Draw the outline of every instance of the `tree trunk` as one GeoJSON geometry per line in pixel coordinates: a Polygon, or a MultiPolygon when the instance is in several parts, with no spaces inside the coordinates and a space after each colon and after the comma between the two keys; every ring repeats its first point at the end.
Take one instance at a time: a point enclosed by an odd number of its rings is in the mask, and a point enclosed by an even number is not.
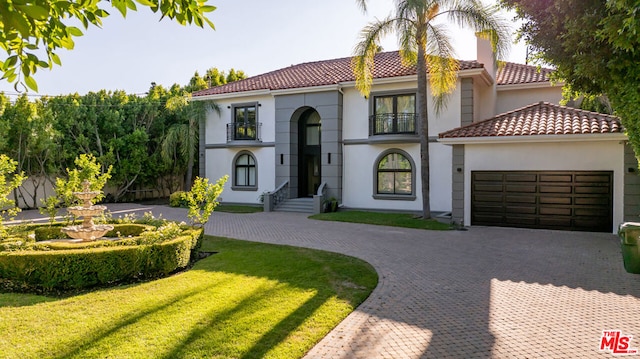
{"type": "Polygon", "coordinates": [[[417,94],[418,118],[420,133],[420,154],[421,174],[420,178],[421,182],[422,198],[422,215],[423,219],[431,219],[430,200],[430,188],[429,181],[430,177],[429,158],[429,140],[427,90],[427,73],[426,48],[426,37],[418,38],[417,81],[417,94]]]}
{"type": "Polygon", "coordinates": [[[193,167],[194,163],[193,156],[189,156],[187,166],[185,180],[185,191],[190,191],[193,180],[193,167]]]}

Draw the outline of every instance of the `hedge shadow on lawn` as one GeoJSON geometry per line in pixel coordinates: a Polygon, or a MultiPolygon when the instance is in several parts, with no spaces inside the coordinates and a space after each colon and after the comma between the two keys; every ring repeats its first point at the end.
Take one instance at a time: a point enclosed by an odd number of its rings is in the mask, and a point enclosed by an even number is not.
{"type": "Polygon", "coordinates": [[[45,296],[41,295],[22,293],[14,293],[8,292],[6,293],[0,292],[0,308],[7,307],[16,308],[21,307],[25,307],[39,304],[44,303],[56,301],[63,298],[45,296]]]}

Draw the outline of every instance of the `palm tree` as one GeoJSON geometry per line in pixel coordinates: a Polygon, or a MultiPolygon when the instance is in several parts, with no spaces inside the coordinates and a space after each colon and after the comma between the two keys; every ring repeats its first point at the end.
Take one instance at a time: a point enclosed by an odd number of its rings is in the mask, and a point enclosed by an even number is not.
{"type": "MultiPolygon", "coordinates": [[[[457,25],[471,28],[480,36],[491,41],[493,49],[498,59],[504,58],[508,47],[508,24],[498,15],[499,7],[486,7],[478,0],[395,0],[395,13],[385,19],[372,22],[361,31],[361,41],[356,45],[353,66],[357,89],[365,96],[369,95],[373,79],[372,73],[375,55],[378,51],[380,39],[390,33],[395,32],[398,37],[401,57],[405,65],[417,64],[417,93],[418,121],[420,132],[420,143],[423,219],[431,218],[429,186],[429,142],[427,96],[427,87],[429,83],[433,96],[435,109],[438,113],[445,107],[447,96],[455,89],[459,62],[453,58],[454,52],[446,23],[437,21],[446,18],[457,25]]],[[[366,11],[366,0],[356,0],[363,10],[366,11]]]]}
{"type": "Polygon", "coordinates": [[[206,103],[193,101],[189,101],[188,96],[174,96],[167,101],[166,108],[174,113],[180,119],[187,121],[170,125],[161,143],[160,152],[164,161],[175,166],[179,163],[186,163],[185,190],[190,191],[193,178],[193,169],[199,144],[199,130],[200,122],[204,120],[207,107],[210,107],[216,111],[220,111],[218,107],[215,103],[206,103]]]}

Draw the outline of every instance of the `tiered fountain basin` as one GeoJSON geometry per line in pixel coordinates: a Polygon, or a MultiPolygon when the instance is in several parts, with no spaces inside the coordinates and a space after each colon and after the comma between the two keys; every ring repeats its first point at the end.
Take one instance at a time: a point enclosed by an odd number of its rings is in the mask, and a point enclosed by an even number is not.
{"type": "Polygon", "coordinates": [[[93,241],[102,238],[105,234],[113,229],[113,226],[109,225],[104,225],[95,225],[91,228],[84,228],[83,225],[78,225],[65,227],[61,229],[65,234],[73,239],[84,241],[93,241]]]}
{"type": "Polygon", "coordinates": [[[71,238],[74,239],[84,241],[93,241],[102,237],[108,232],[113,229],[114,226],[102,224],[97,225],[93,223],[93,217],[102,215],[106,209],[106,206],[92,204],[91,200],[101,193],[97,191],[89,191],[89,182],[83,183],[84,188],[84,192],[73,192],[74,196],[85,203],[81,206],[68,207],[68,212],[78,217],[83,217],[83,223],[79,225],[70,226],[62,228],[61,231],[71,238]]]}

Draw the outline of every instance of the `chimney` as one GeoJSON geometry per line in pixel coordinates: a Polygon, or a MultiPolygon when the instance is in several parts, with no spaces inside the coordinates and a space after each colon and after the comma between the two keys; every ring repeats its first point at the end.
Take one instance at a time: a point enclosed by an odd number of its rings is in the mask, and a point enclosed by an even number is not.
{"type": "Polygon", "coordinates": [[[483,104],[476,114],[476,120],[486,119],[496,115],[497,101],[496,79],[497,73],[497,66],[496,57],[489,39],[487,39],[480,34],[476,32],[477,44],[477,61],[483,64],[486,71],[491,79],[491,86],[478,88],[477,99],[483,104]]]}
{"type": "Polygon", "coordinates": [[[495,81],[497,70],[497,66],[495,54],[493,51],[491,43],[489,39],[484,38],[478,34],[476,34],[477,42],[477,61],[483,64],[486,70],[494,81],[495,81]]]}

